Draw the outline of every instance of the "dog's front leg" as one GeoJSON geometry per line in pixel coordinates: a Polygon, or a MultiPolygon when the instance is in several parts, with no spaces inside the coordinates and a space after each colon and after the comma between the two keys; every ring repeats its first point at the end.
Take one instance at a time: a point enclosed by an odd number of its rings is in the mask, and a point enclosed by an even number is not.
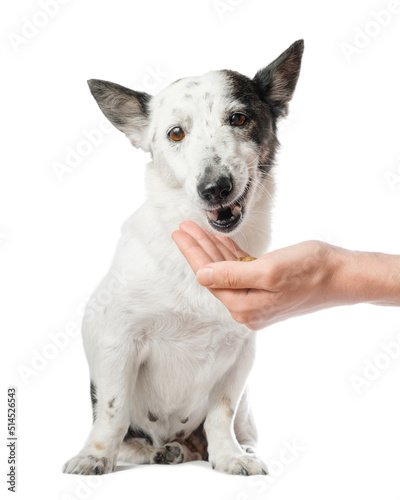
{"type": "Polygon", "coordinates": [[[245,452],[236,439],[234,431],[234,418],[253,360],[251,341],[248,341],[248,346],[244,348],[233,368],[225,374],[223,378],[213,390],[210,396],[210,408],[205,421],[204,426],[207,437],[209,461],[214,469],[231,474],[248,475],[267,474],[267,467],[256,455],[245,452]]]}
{"type": "Polygon", "coordinates": [[[115,466],[119,449],[129,427],[129,403],[133,388],[135,385],[140,364],[142,360],[142,356],[135,347],[135,342],[131,339],[129,346],[124,344],[118,345],[108,345],[104,342],[96,343],[96,352],[88,357],[92,383],[91,387],[94,419],[93,425],[88,438],[80,453],[65,464],[63,471],[67,473],[80,474],[103,474],[111,472],[115,466]]]}

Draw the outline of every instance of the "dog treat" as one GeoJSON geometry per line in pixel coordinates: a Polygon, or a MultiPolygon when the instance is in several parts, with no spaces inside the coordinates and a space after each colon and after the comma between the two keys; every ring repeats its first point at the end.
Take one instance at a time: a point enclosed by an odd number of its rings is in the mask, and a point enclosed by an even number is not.
{"type": "Polygon", "coordinates": [[[256,258],[251,256],[247,256],[245,257],[241,257],[234,260],[236,261],[249,262],[255,260],[256,260],[256,258]]]}

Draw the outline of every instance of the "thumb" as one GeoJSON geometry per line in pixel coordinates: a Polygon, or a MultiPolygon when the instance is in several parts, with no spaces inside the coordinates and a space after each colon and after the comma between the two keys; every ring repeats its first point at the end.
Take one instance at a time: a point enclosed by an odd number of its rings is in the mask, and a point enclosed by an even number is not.
{"type": "Polygon", "coordinates": [[[224,261],[211,264],[203,267],[199,269],[196,275],[197,280],[202,286],[206,286],[212,288],[230,288],[234,289],[255,288],[263,288],[261,281],[263,281],[263,270],[258,261],[246,262],[224,261]]]}

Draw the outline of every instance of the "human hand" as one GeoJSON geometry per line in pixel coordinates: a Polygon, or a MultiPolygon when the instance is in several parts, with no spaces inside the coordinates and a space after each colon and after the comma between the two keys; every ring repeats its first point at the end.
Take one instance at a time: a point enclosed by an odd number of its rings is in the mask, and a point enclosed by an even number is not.
{"type": "Polygon", "coordinates": [[[317,241],[307,241],[268,253],[256,260],[249,262],[234,262],[235,258],[247,256],[246,252],[241,249],[228,237],[220,235],[213,236],[192,222],[186,221],[180,225],[180,230],[173,233],[172,237],[196,274],[199,283],[209,289],[228,309],[235,320],[253,330],[257,330],[287,318],[312,312],[324,308],[339,304],[344,299],[335,293],[336,287],[331,287],[337,265],[337,259],[332,257],[337,249],[350,255],[351,252],[317,241]]]}

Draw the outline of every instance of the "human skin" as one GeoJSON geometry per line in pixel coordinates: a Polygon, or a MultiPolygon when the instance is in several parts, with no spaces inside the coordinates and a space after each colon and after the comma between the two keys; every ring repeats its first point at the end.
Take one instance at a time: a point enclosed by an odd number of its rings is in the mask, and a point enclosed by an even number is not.
{"type": "Polygon", "coordinates": [[[307,241],[269,252],[256,260],[249,262],[235,262],[236,258],[248,256],[228,237],[211,234],[190,221],[184,221],[178,230],[173,233],[172,237],[194,271],[199,283],[204,286],[226,306],[235,320],[253,330],[258,330],[277,322],[296,316],[335,306],[362,303],[392,306],[400,306],[400,256],[373,252],[352,251],[319,241],[307,241]]]}

